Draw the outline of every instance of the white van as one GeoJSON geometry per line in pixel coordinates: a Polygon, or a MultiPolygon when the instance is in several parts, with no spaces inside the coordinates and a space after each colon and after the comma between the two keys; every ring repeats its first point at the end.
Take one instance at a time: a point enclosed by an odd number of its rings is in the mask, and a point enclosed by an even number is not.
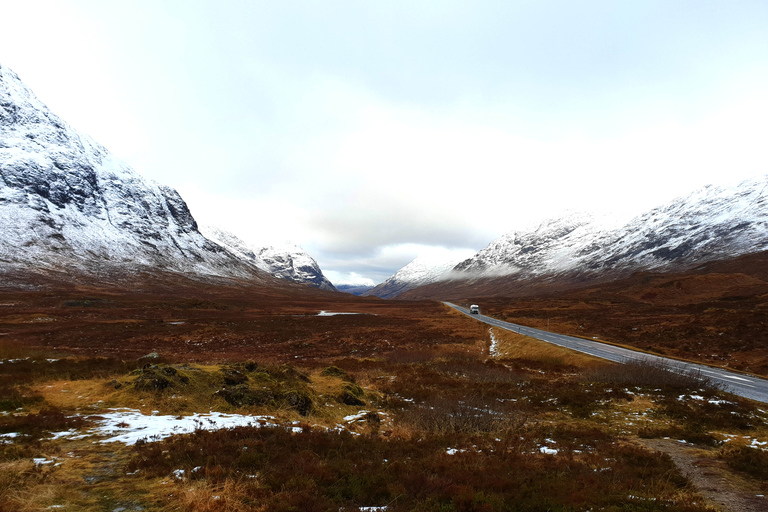
{"type": "Polygon", "coordinates": [[[479,306],[477,305],[471,305],[470,308],[470,313],[473,314],[479,314],[479,306]]]}

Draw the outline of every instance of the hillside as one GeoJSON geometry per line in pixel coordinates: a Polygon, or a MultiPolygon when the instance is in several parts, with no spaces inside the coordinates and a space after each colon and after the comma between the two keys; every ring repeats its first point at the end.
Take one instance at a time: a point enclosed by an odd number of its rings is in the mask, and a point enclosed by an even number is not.
{"type": "Polygon", "coordinates": [[[487,297],[494,296],[522,296],[546,290],[563,290],[588,284],[621,279],[640,271],[677,272],[711,261],[726,259],[768,250],[768,175],[744,181],[733,187],[708,186],[642,214],[620,227],[611,227],[587,214],[571,213],[544,221],[534,229],[509,233],[492,242],[477,254],[455,266],[447,279],[404,291],[403,298],[455,298],[470,295],[487,297]]]}

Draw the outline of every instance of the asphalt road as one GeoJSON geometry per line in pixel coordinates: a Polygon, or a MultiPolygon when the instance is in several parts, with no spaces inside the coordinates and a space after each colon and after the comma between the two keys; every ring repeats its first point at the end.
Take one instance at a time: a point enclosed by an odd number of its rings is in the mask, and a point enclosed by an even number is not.
{"type": "Polygon", "coordinates": [[[699,372],[701,376],[706,377],[715,383],[722,385],[724,389],[734,394],[761,402],[768,403],[768,380],[709,366],[685,362],[644,353],[591,340],[558,334],[542,330],[502,321],[480,314],[470,314],[468,309],[446,302],[443,303],[477,320],[497,327],[601,358],[621,363],[632,361],[641,361],[662,364],[673,370],[683,372],[699,372]]]}

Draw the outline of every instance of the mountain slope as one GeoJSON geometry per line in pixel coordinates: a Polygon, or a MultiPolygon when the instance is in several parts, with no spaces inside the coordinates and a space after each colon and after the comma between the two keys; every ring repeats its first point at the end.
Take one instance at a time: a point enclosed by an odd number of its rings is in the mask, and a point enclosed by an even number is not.
{"type": "Polygon", "coordinates": [[[440,281],[448,277],[448,273],[462,260],[452,253],[446,252],[427,256],[417,257],[385,281],[363,294],[365,296],[376,296],[382,298],[391,298],[411,289],[440,281]]]}
{"type": "Polygon", "coordinates": [[[297,245],[288,243],[277,246],[267,246],[259,247],[251,246],[235,235],[223,228],[203,225],[200,230],[208,239],[224,247],[234,254],[276,277],[314,286],[321,289],[331,291],[338,291],[330,281],[325,277],[316,261],[305,251],[297,245]]]}
{"type": "Polygon", "coordinates": [[[561,289],[593,281],[604,281],[621,278],[641,270],[681,271],[702,263],[768,250],[768,175],[744,181],[733,187],[708,186],[640,215],[619,228],[607,228],[587,215],[573,214],[545,221],[534,230],[513,232],[499,238],[472,257],[458,264],[450,274],[450,280],[405,293],[404,298],[449,297],[531,293],[536,289],[561,289]]]}
{"type": "Polygon", "coordinates": [[[93,275],[147,271],[177,272],[208,276],[260,279],[265,276],[259,269],[206,239],[198,232],[196,223],[185,203],[176,191],[143,178],[90,138],[78,133],[50,111],[10,69],[0,66],[0,219],[4,234],[0,239],[0,260],[4,274],[72,270],[93,275]]]}

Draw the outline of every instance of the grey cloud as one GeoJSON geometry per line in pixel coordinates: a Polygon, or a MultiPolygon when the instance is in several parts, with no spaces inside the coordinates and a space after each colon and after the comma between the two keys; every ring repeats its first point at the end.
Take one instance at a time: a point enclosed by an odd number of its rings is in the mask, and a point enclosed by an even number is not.
{"type": "Polygon", "coordinates": [[[456,213],[449,215],[440,212],[426,211],[416,205],[412,207],[365,210],[352,207],[323,212],[316,215],[310,220],[311,228],[329,253],[342,253],[351,254],[364,253],[378,247],[410,243],[448,247],[466,247],[483,246],[498,235],[487,231],[477,224],[477,219],[470,211],[463,215],[456,213]]]}

